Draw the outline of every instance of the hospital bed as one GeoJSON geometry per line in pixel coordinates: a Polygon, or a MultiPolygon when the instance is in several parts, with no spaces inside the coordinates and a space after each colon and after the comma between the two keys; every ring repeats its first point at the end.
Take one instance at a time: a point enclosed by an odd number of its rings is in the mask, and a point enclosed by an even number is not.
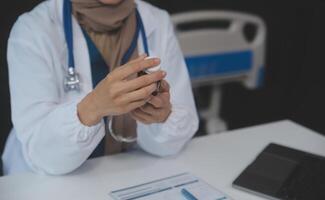
{"type": "MultiPolygon", "coordinates": [[[[183,51],[191,80],[194,93],[196,93],[205,86],[210,86],[211,91],[211,95],[208,95],[209,99],[209,105],[205,108],[198,108],[200,118],[206,121],[206,130],[208,134],[227,130],[226,122],[220,118],[221,83],[239,82],[250,89],[256,89],[262,85],[265,65],[265,48],[266,28],[265,24],[259,17],[244,13],[225,11],[196,11],[192,12],[179,13],[172,15],[172,20],[174,24],[176,34],[179,40],[182,51],[183,51]]],[[[206,96],[196,96],[196,100],[206,96]]]]}

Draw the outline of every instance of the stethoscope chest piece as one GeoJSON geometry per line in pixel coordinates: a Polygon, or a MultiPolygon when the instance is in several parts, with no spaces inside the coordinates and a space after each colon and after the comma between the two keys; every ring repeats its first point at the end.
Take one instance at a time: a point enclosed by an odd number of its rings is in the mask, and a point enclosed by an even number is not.
{"type": "Polygon", "coordinates": [[[66,92],[71,91],[80,91],[80,85],[79,87],[80,81],[78,73],[76,73],[74,68],[70,67],[69,67],[65,77],[64,80],[64,88],[66,92]]]}

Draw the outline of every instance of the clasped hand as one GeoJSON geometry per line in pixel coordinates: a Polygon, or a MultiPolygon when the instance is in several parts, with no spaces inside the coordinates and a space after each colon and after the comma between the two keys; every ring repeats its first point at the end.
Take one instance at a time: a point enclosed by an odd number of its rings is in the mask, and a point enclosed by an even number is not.
{"type": "Polygon", "coordinates": [[[135,59],[120,67],[118,67],[106,76],[94,89],[94,90],[81,100],[77,107],[78,115],[81,122],[88,126],[96,125],[104,116],[112,116],[130,113],[134,119],[147,124],[166,121],[171,111],[171,107],[169,89],[169,84],[163,79],[167,76],[165,71],[159,71],[132,79],[130,78],[139,72],[148,68],[156,66],[160,64],[160,58],[145,59],[147,55],[143,55],[135,59]],[[157,82],[161,80],[161,88],[160,93],[156,96],[151,95],[157,88],[157,82]]]}

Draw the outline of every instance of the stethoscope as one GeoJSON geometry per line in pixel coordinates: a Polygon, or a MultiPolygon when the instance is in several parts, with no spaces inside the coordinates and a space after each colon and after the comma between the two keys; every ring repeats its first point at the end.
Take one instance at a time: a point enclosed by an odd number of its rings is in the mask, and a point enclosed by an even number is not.
{"type": "MultiPolygon", "coordinates": [[[[64,81],[64,88],[65,92],[76,91],[80,91],[80,79],[78,73],[76,72],[75,65],[73,47],[73,40],[72,17],[72,8],[70,0],[64,0],[63,11],[63,21],[64,21],[63,25],[65,37],[66,42],[68,51],[68,67],[66,75],[64,81]]],[[[137,24],[135,33],[132,41],[130,47],[124,55],[122,59],[122,64],[127,63],[136,47],[137,47],[137,40],[138,42],[139,33],[141,34],[143,46],[145,52],[149,57],[149,53],[145,29],[141,17],[137,9],[136,10],[136,20],[137,24]]],[[[109,120],[105,116],[104,120],[106,125],[108,120],[108,128],[109,132],[113,139],[120,142],[131,143],[136,141],[137,137],[124,137],[120,135],[116,135],[113,130],[112,125],[113,117],[109,120]]]]}

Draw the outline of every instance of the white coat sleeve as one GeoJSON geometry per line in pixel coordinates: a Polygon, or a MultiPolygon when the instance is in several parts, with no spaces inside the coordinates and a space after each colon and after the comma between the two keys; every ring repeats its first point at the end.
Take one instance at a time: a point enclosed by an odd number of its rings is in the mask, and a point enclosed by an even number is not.
{"type": "Polygon", "coordinates": [[[70,172],[80,166],[88,157],[95,148],[102,138],[104,133],[99,131],[102,127],[102,122],[96,125],[91,127],[84,126],[79,120],[76,109],[78,101],[81,99],[77,99],[62,103],[62,94],[60,94],[58,87],[63,87],[62,83],[54,73],[53,68],[58,66],[53,63],[62,61],[53,61],[50,50],[43,44],[51,40],[46,36],[42,35],[42,31],[30,30],[33,23],[20,19],[16,23],[11,32],[10,38],[8,42],[8,58],[10,87],[13,125],[17,133],[17,137],[21,144],[23,153],[25,160],[32,170],[39,173],[52,174],[62,174],[70,172]]]}
{"type": "Polygon", "coordinates": [[[164,40],[166,44],[161,59],[161,68],[167,72],[166,80],[170,85],[172,111],[167,120],[163,123],[157,123],[148,125],[138,122],[138,143],[142,149],[154,155],[161,156],[166,156],[178,153],[192,137],[198,129],[198,118],[190,81],[184,58],[175,35],[171,21],[167,13],[166,14],[167,22],[168,22],[166,34],[168,39],[164,40]]]}

